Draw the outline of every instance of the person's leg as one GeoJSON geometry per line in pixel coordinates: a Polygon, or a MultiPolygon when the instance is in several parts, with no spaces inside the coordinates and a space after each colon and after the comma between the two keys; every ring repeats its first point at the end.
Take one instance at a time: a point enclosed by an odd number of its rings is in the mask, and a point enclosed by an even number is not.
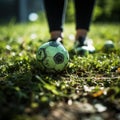
{"type": "Polygon", "coordinates": [[[76,37],[75,35],[76,39],[76,40],[80,37],[86,37],[87,33],[89,30],[89,28],[91,20],[93,10],[94,6],[95,0],[75,0],[75,10],[76,24],[76,37]]]}
{"type": "Polygon", "coordinates": [[[66,1],[67,0],[44,0],[44,4],[46,13],[47,21],[48,21],[49,29],[51,37],[51,39],[55,39],[59,37],[63,38],[61,37],[63,37],[62,35],[63,29],[63,25],[65,17],[66,1]]]}
{"type": "Polygon", "coordinates": [[[86,39],[87,34],[89,30],[91,19],[94,6],[95,0],[75,0],[75,10],[76,24],[76,28],[75,43],[75,47],[74,45],[76,53],[80,55],[84,55],[86,52],[93,53],[95,52],[95,49],[92,43],[92,40],[90,39],[86,39]]]}

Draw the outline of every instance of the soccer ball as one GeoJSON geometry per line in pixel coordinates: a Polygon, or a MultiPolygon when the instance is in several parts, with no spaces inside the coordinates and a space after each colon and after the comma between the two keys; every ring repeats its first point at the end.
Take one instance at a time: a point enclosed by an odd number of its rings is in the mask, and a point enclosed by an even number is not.
{"type": "Polygon", "coordinates": [[[59,72],[63,70],[67,65],[69,60],[69,56],[68,52],[64,47],[59,41],[50,41],[45,43],[39,47],[36,54],[36,58],[37,60],[40,64],[41,69],[48,72],[59,72]]]}
{"type": "Polygon", "coordinates": [[[107,40],[104,45],[103,47],[103,51],[108,52],[109,52],[115,49],[115,45],[114,45],[113,41],[109,40],[107,40]]]}

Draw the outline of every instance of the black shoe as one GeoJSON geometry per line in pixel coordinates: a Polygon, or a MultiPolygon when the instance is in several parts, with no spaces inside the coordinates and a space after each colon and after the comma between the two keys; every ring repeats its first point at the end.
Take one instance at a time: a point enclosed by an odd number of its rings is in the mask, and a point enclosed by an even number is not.
{"type": "Polygon", "coordinates": [[[94,53],[95,51],[95,47],[93,45],[93,41],[90,39],[83,37],[79,37],[79,39],[75,41],[74,49],[76,54],[83,56],[89,53],[94,53]]]}

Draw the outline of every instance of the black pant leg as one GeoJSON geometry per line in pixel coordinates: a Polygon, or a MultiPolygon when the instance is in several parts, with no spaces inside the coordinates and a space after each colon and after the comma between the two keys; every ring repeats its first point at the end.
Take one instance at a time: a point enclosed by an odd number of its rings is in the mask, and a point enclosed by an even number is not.
{"type": "Polygon", "coordinates": [[[76,24],[76,29],[84,29],[89,30],[89,28],[91,20],[93,10],[94,6],[95,0],[74,0],[75,4],[75,10],[76,24]]]}
{"type": "Polygon", "coordinates": [[[58,30],[63,31],[63,25],[65,17],[66,2],[68,1],[64,0],[44,0],[44,5],[46,13],[46,15],[49,27],[50,32],[53,31],[58,30]]]}

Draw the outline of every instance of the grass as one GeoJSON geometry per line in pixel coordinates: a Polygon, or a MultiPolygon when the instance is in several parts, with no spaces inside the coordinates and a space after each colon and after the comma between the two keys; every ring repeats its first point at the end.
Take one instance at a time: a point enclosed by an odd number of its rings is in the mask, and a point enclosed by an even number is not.
{"type": "Polygon", "coordinates": [[[49,37],[48,29],[46,24],[35,23],[21,24],[16,25],[9,23],[11,24],[0,26],[0,114],[0,119],[25,120],[36,120],[40,119],[43,120],[48,119],[52,120],[59,119],[57,120],[67,119],[71,120],[76,119],[81,119],[83,120],[89,118],[90,120],[105,119],[113,120],[114,119],[119,120],[120,118],[120,78],[120,48],[119,50],[120,43],[119,28],[119,24],[91,24],[91,30],[88,35],[89,37],[93,39],[96,50],[95,54],[84,57],[79,57],[75,55],[71,52],[74,42],[72,38],[75,33],[74,28],[74,24],[65,24],[64,45],[69,50],[70,56],[70,60],[67,68],[61,73],[48,74],[41,71],[39,66],[36,60],[36,51],[39,46],[43,43],[47,41],[49,37]],[[102,49],[104,42],[110,38],[114,43],[116,49],[106,52],[102,49]]]}

